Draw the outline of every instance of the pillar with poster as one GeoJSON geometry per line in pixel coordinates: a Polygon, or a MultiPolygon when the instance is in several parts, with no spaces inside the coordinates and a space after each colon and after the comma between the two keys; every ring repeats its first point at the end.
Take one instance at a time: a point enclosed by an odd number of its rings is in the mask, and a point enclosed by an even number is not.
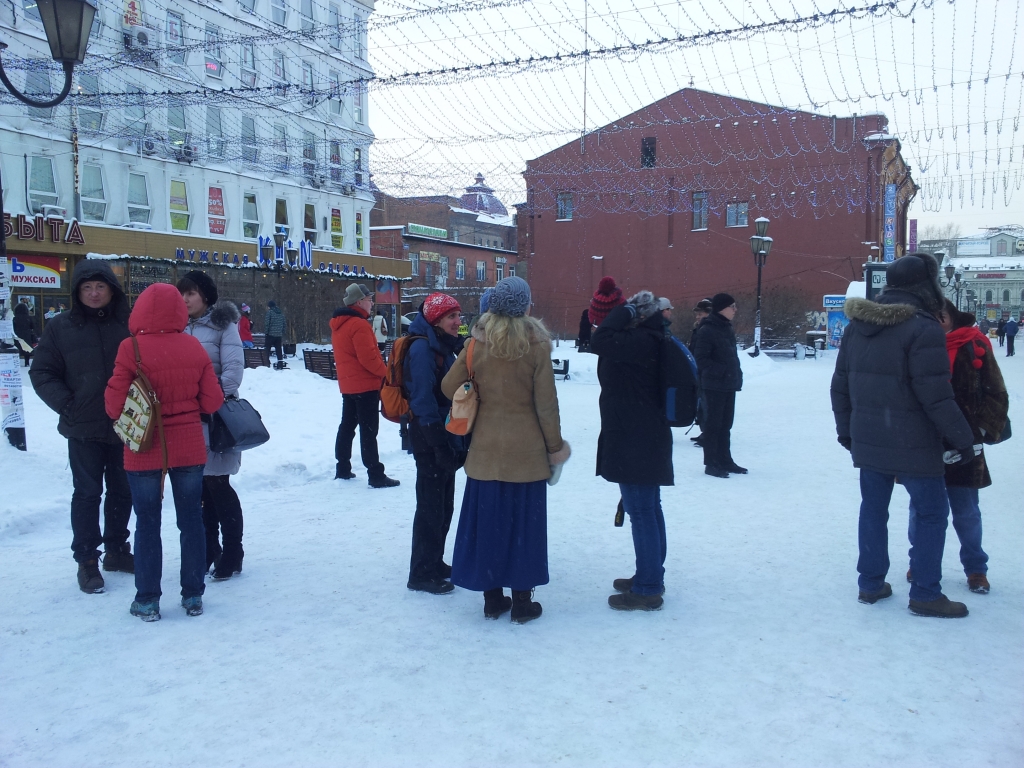
{"type": "Polygon", "coordinates": [[[0,259],[0,417],[3,431],[11,445],[22,451],[27,450],[25,432],[24,409],[21,376],[21,358],[14,343],[12,295],[11,284],[11,263],[5,254],[0,259]]]}
{"type": "Polygon", "coordinates": [[[827,348],[832,349],[839,349],[844,331],[850,320],[844,312],[844,306],[847,298],[846,294],[823,295],[823,307],[827,315],[827,348]]]}

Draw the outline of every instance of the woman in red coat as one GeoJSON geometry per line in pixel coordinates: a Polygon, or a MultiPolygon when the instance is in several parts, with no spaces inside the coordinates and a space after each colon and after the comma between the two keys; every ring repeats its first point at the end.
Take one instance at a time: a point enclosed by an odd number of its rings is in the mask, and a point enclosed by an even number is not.
{"type": "MultiPolygon", "coordinates": [[[[182,605],[190,616],[201,615],[206,565],[205,536],[201,503],[204,465],[207,457],[199,414],[213,414],[223,403],[223,394],[209,357],[197,338],[182,333],[189,319],[186,304],[173,285],[155,284],[146,288],[136,301],[129,320],[129,330],[138,343],[142,371],[148,378],[160,402],[167,459],[164,465],[160,431],[156,432],[150,450],[136,453],[124,448],[124,461],[137,520],[135,536],[135,578],[137,593],[130,612],[146,621],[158,621],[162,570],[162,544],[160,534],[164,466],[170,479],[181,542],[181,585],[182,605]]],[[[137,370],[132,337],[121,342],[105,395],[106,414],[117,420],[137,370]]]]}

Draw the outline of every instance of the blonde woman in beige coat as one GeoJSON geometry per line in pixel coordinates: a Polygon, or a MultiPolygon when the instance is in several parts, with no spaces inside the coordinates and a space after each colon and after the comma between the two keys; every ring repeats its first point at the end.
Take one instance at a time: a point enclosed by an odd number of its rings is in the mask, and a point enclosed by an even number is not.
{"type": "MultiPolygon", "coordinates": [[[[569,459],[570,446],[561,436],[558,403],[550,355],[550,337],[542,323],[528,316],[530,293],[528,284],[519,277],[511,277],[499,282],[490,297],[489,311],[480,317],[472,330],[473,374],[481,398],[465,468],[467,480],[452,560],[452,582],[463,588],[484,592],[484,617],[494,619],[510,610],[512,622],[522,623],[541,616],[541,605],[532,600],[532,588],[549,582],[547,561],[546,488],[553,468],[569,459]],[[512,590],[511,599],[503,593],[506,586],[512,590]]],[[[467,366],[468,344],[442,382],[443,394],[450,399],[469,376],[467,366]]]]}

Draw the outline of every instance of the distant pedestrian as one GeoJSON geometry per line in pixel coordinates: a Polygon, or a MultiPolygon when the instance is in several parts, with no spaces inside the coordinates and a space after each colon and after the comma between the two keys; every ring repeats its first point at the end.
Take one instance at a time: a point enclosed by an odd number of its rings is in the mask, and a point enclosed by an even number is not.
{"type": "Polygon", "coordinates": [[[377,438],[379,428],[380,390],[387,371],[376,342],[369,320],[373,305],[373,297],[368,288],[354,281],[347,286],[343,299],[344,307],[336,310],[330,322],[332,344],[339,386],[343,400],[342,418],[337,432],[335,448],[336,466],[335,479],[355,479],[351,465],[352,445],[357,427],[359,431],[362,463],[367,470],[369,487],[374,488],[388,488],[398,486],[400,482],[385,475],[385,468],[379,457],[377,438]]]}
{"type": "Polygon", "coordinates": [[[1019,328],[1017,321],[1012,316],[1006,323],[1004,328],[1006,339],[1007,356],[1014,356],[1015,354],[1014,348],[1015,342],[1015,338],[1018,332],[1019,328]]]}
{"type": "Polygon", "coordinates": [[[437,292],[428,295],[410,326],[410,335],[423,337],[411,341],[405,360],[404,380],[412,416],[409,425],[409,437],[416,466],[416,506],[413,521],[410,565],[407,585],[409,589],[436,594],[445,594],[454,590],[450,581],[452,567],[443,561],[446,540],[453,515],[456,472],[466,460],[466,438],[449,433],[444,424],[452,403],[442,390],[442,380],[454,363],[464,341],[459,335],[460,305],[454,297],[437,292]]]}
{"type": "Polygon", "coordinates": [[[667,549],[666,531],[659,487],[674,485],[672,456],[673,436],[664,415],[660,386],[660,357],[665,331],[656,299],[650,291],[641,291],[610,312],[592,336],[591,349],[598,357],[598,376],[601,388],[599,403],[601,426],[597,449],[597,474],[620,487],[622,508],[630,519],[635,555],[635,571],[632,577],[615,579],[612,586],[618,593],[607,598],[610,607],[617,610],[659,610],[663,604],[665,564],[667,549]]]}
{"type": "Polygon", "coordinates": [[[136,371],[136,343],[142,371],[153,386],[162,411],[162,429],[157,429],[150,449],[136,454],[124,446],[124,463],[137,516],[135,566],[136,596],[129,612],[146,622],[160,619],[162,564],[161,521],[164,475],[170,478],[181,550],[180,579],[182,606],[190,617],[203,613],[206,536],[204,531],[202,507],[203,471],[207,456],[200,415],[214,413],[223,403],[223,393],[210,358],[198,340],[183,333],[189,319],[185,303],[174,286],[156,282],[145,289],[135,302],[128,325],[134,337],[120,342],[113,374],[105,392],[106,414],[112,419],[119,418],[136,371]]]}
{"type": "Polygon", "coordinates": [[[72,551],[78,566],[78,584],[83,593],[102,593],[105,587],[98,563],[100,543],[104,544],[103,570],[133,573],[134,561],[128,541],[132,499],[124,468],[122,447],[104,407],[104,393],[113,371],[118,348],[129,335],[129,308],[127,299],[107,260],[83,260],[75,267],[71,283],[71,311],[58,314],[47,322],[28,375],[39,398],[60,415],[57,430],[68,442],[68,455],[74,490],[71,500],[72,551]],[[100,529],[100,502],[105,490],[102,535],[100,529]]]}
{"type": "MultiPolygon", "coordinates": [[[[599,326],[613,309],[626,303],[622,290],[616,283],[614,277],[606,276],[599,281],[597,289],[592,297],[588,311],[588,317],[593,329],[599,326]]],[[[591,334],[591,343],[594,338],[591,334]]]]}
{"type": "Polygon", "coordinates": [[[283,337],[286,326],[286,317],[275,301],[271,300],[267,305],[268,309],[265,316],[264,326],[265,338],[265,349],[269,351],[273,347],[276,351],[278,363],[284,363],[283,337]]]}
{"type": "Polygon", "coordinates": [[[720,478],[728,478],[730,474],[747,474],[748,470],[735,462],[731,453],[731,431],[734,421],[736,393],[742,389],[743,379],[732,322],[737,310],[736,302],[730,294],[720,293],[711,298],[711,312],[700,324],[695,334],[692,351],[697,362],[703,403],[701,444],[704,450],[705,474],[720,478]]]}
{"type": "MultiPolygon", "coordinates": [[[[242,316],[233,303],[226,300],[220,301],[215,282],[202,271],[194,270],[178,280],[177,287],[185,302],[189,317],[185,333],[198,339],[209,356],[225,398],[237,398],[244,374],[244,352],[237,325],[242,316]]],[[[206,534],[206,570],[212,567],[214,580],[224,580],[241,571],[244,554],[242,543],[243,533],[243,511],[237,494],[230,484],[230,478],[240,470],[242,452],[217,453],[210,450],[209,421],[204,418],[203,433],[207,454],[204,471],[202,501],[204,526],[206,534]]]]}
{"type": "Polygon", "coordinates": [[[1006,335],[1006,326],[1007,322],[1005,318],[1000,317],[996,326],[996,330],[999,346],[1003,348],[1006,335]]]}
{"type": "Polygon", "coordinates": [[[860,470],[861,505],[859,523],[858,600],[871,605],[894,594],[885,579],[889,566],[887,525],[891,495],[897,478],[909,494],[915,511],[915,539],[910,554],[912,578],[909,609],[917,615],[950,618],[967,616],[965,604],[951,601],[941,591],[941,567],[949,507],[944,477],[944,446],[953,446],[963,467],[974,463],[974,433],[954,399],[946,337],[935,315],[944,307],[945,298],[938,280],[938,263],[929,253],[916,253],[899,258],[886,270],[886,287],[876,301],[856,298],[846,299],[845,312],[851,320],[844,333],[830,387],[838,442],[851,452],[854,466],[860,470]]]}
{"type": "Polygon", "coordinates": [[[383,312],[378,312],[373,319],[372,327],[379,351],[383,353],[388,339],[388,326],[385,318],[383,312]]]}
{"type": "Polygon", "coordinates": [[[589,317],[589,308],[583,310],[579,323],[578,342],[577,346],[579,352],[589,352],[590,343],[592,334],[592,326],[589,317]]]}
{"type": "Polygon", "coordinates": [[[442,382],[443,394],[450,399],[470,376],[468,360],[472,354],[472,375],[481,397],[465,468],[467,479],[453,554],[452,583],[484,594],[484,617],[494,619],[511,610],[511,621],[522,624],[541,616],[542,606],[532,600],[534,588],[549,582],[547,555],[547,483],[554,467],[567,461],[571,449],[561,436],[557,395],[551,359],[550,336],[540,321],[529,317],[531,295],[529,286],[520,276],[499,280],[490,299],[489,310],[475,326],[472,338],[442,382]],[[505,586],[511,589],[511,599],[503,593],[505,586]]]}
{"type": "Polygon", "coordinates": [[[34,321],[30,313],[28,305],[19,302],[14,308],[13,327],[14,336],[24,342],[24,346],[18,345],[20,354],[27,365],[32,353],[32,348],[36,346],[38,340],[34,321]]]}
{"type": "Polygon", "coordinates": [[[254,341],[251,328],[251,310],[248,304],[243,303],[240,308],[241,312],[241,317],[238,322],[238,330],[240,339],[244,348],[250,349],[255,347],[254,341]]]}
{"type": "MultiPolygon", "coordinates": [[[[692,311],[694,319],[689,341],[688,348],[692,351],[694,347],[695,338],[697,330],[701,322],[712,312],[712,303],[710,298],[704,298],[695,305],[692,311]]],[[[699,392],[699,406],[694,423],[703,430],[704,413],[703,413],[705,404],[703,393],[699,392]]],[[[703,447],[703,433],[690,438],[696,447],[703,447]]],[[[698,390],[699,388],[699,371],[698,373],[698,390]]]]}

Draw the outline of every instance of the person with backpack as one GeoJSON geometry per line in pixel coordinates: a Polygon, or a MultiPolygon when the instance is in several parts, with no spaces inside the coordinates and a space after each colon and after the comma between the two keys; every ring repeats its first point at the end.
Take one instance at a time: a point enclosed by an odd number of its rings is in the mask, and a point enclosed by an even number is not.
{"type": "Polygon", "coordinates": [[[1004,328],[1006,339],[1007,357],[1015,355],[1014,344],[1015,346],[1015,338],[1019,330],[1018,322],[1011,316],[1006,323],[1004,328]]]}
{"type": "Polygon", "coordinates": [[[379,427],[380,389],[387,372],[369,320],[373,305],[373,296],[364,285],[354,282],[347,286],[343,299],[344,307],[336,310],[330,322],[332,346],[336,365],[338,385],[343,397],[343,408],[335,445],[336,469],[335,479],[355,479],[351,466],[352,446],[357,426],[359,430],[361,458],[368,475],[368,483],[371,488],[389,488],[399,486],[401,482],[385,475],[385,468],[379,457],[377,438],[379,427]]]}
{"type": "Polygon", "coordinates": [[[465,467],[467,480],[453,552],[452,581],[458,586],[483,593],[485,619],[496,619],[508,611],[512,622],[525,623],[542,615],[542,605],[532,600],[534,588],[549,582],[547,554],[547,486],[554,470],[569,458],[570,446],[562,437],[549,334],[541,322],[529,316],[531,297],[529,286],[521,277],[512,276],[498,282],[489,300],[489,311],[475,324],[472,338],[442,382],[443,395],[452,399],[468,380],[474,381],[480,397],[465,467]],[[511,598],[503,593],[505,587],[511,588],[511,598]]]}
{"type": "Polygon", "coordinates": [[[135,302],[128,322],[132,336],[120,343],[112,375],[104,393],[106,415],[115,420],[121,416],[129,390],[139,371],[147,377],[161,408],[153,408],[154,433],[150,447],[137,453],[125,445],[122,452],[137,518],[135,537],[135,571],[136,595],[129,612],[145,621],[159,621],[162,571],[161,513],[165,476],[170,479],[181,549],[181,605],[190,617],[203,614],[204,575],[206,571],[206,541],[202,509],[203,472],[207,456],[200,414],[213,414],[225,401],[210,358],[198,339],[183,333],[189,319],[185,301],[173,285],[155,283],[146,288],[135,302]]]}
{"type": "Polygon", "coordinates": [[[661,359],[665,337],[663,318],[656,299],[650,291],[640,291],[622,305],[612,309],[592,336],[591,349],[598,357],[598,377],[601,387],[599,403],[601,426],[597,450],[597,475],[619,486],[624,512],[629,515],[635,554],[635,569],[633,577],[614,579],[613,586],[617,593],[608,598],[609,606],[616,610],[659,610],[663,604],[665,565],[667,546],[665,523],[659,487],[674,485],[672,456],[673,436],[664,412],[661,382],[661,359]]]}
{"type": "Polygon", "coordinates": [[[268,309],[265,316],[264,328],[265,338],[265,347],[269,359],[269,351],[272,347],[276,350],[277,360],[280,367],[284,366],[283,337],[286,326],[285,315],[274,300],[270,300],[267,305],[268,309]]]}
{"type": "Polygon", "coordinates": [[[736,393],[742,389],[743,376],[738,356],[735,332],[731,323],[737,311],[736,302],[728,293],[719,293],[711,298],[711,312],[700,324],[694,336],[692,351],[700,374],[700,387],[704,405],[701,424],[702,429],[701,442],[704,452],[705,474],[723,479],[729,477],[730,473],[747,474],[748,470],[735,462],[731,454],[731,430],[734,420],[736,393]]]}

